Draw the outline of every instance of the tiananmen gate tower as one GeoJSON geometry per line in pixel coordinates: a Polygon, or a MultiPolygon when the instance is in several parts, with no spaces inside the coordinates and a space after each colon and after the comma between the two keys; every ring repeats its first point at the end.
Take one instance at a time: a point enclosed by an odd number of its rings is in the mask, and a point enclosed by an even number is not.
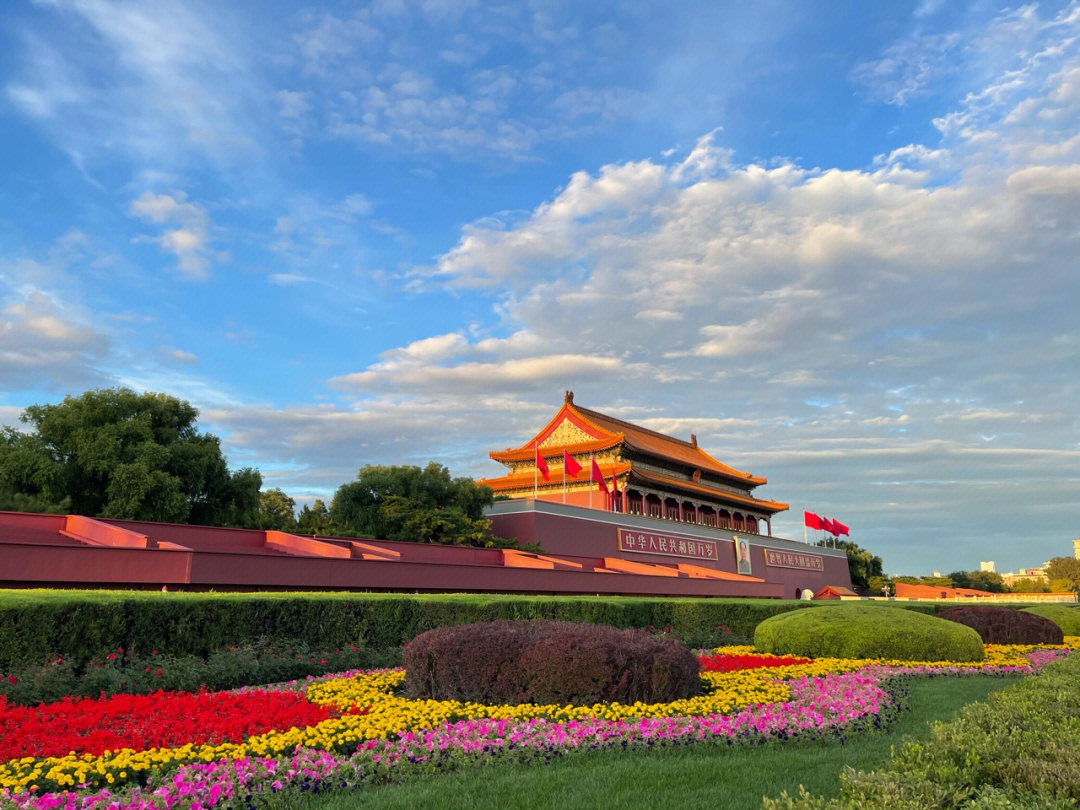
{"type": "Polygon", "coordinates": [[[789,504],[754,497],[753,490],[768,480],[725,465],[699,447],[694,433],[684,441],[574,404],[573,392],[567,391],[560,411],[533,437],[520,447],[490,452],[490,457],[510,468],[506,476],[479,480],[499,495],[571,504],[755,534],[771,535],[772,516],[787,509],[789,504]],[[603,493],[590,475],[594,459],[609,490],[603,493]],[[576,474],[564,475],[564,453],[581,467],[576,474]],[[547,481],[537,468],[538,456],[548,468],[547,481]]]}

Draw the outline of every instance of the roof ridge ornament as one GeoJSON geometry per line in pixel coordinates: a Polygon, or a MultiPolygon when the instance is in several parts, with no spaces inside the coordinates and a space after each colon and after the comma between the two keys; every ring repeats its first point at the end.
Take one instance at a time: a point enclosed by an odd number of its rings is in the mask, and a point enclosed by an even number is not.
{"type": "Polygon", "coordinates": [[[573,405],[574,400],[574,394],[572,390],[565,390],[564,395],[564,403],[573,405]]]}

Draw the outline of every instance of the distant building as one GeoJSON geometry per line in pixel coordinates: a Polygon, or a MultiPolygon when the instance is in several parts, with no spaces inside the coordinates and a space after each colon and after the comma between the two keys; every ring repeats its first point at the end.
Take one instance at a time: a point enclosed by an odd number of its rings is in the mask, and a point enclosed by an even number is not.
{"type": "Polygon", "coordinates": [[[1075,559],[1080,559],[1080,539],[1078,539],[1073,541],[1073,551],[1075,559]]]}
{"type": "Polygon", "coordinates": [[[995,562],[993,561],[980,561],[980,572],[996,573],[996,569],[995,562]]]}
{"type": "Polygon", "coordinates": [[[1036,581],[1050,582],[1046,572],[1046,568],[1050,562],[1045,562],[1041,567],[1025,568],[1021,568],[1015,573],[1010,573],[1002,574],[1003,583],[1008,587],[1012,587],[1017,581],[1025,579],[1036,581]]]}

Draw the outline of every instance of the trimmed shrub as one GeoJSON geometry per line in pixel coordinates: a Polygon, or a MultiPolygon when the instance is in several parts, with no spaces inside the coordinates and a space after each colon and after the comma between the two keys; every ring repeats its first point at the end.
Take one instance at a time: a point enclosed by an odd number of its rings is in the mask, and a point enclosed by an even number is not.
{"type": "Polygon", "coordinates": [[[1080,606],[1072,605],[1055,605],[1051,604],[1026,608],[1023,612],[1043,617],[1050,620],[1059,626],[1066,636],[1080,636],[1080,606]]]}
{"type": "Polygon", "coordinates": [[[699,663],[688,649],[673,638],[655,636],[645,632],[595,625],[548,621],[499,621],[435,629],[421,634],[405,648],[406,687],[411,697],[495,704],[548,704],[588,706],[600,702],[668,702],[693,695],[700,687],[699,663]]]}
{"type": "Polygon", "coordinates": [[[1031,613],[995,606],[960,606],[938,613],[937,618],[958,623],[972,628],[978,633],[984,644],[1062,644],[1064,635],[1060,627],[1050,620],[1031,613]]]}
{"type": "Polygon", "coordinates": [[[978,661],[984,658],[983,642],[975,631],[956,623],[893,607],[849,603],[808,611],[791,612],[765,620],[756,629],[754,639],[757,649],[766,653],[811,657],[864,658],[931,661],[978,661]]]}
{"type": "Polygon", "coordinates": [[[44,665],[6,671],[0,679],[0,697],[16,706],[58,701],[65,697],[93,697],[121,694],[148,694],[159,690],[174,691],[220,690],[279,682],[349,670],[400,666],[400,650],[373,651],[359,645],[327,650],[311,650],[302,646],[274,644],[268,642],[252,645],[246,644],[214,652],[207,658],[191,655],[176,656],[153,649],[142,654],[129,649],[117,650],[108,657],[81,661],[68,657],[59,657],[44,665]]]}

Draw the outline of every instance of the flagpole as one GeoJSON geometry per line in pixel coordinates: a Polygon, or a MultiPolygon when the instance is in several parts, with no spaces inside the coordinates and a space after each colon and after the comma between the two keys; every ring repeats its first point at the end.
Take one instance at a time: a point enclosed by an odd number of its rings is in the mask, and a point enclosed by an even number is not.
{"type": "MultiPolygon", "coordinates": [[[[538,463],[534,463],[534,502],[538,497],[538,471],[539,465],[538,463]]],[[[538,462],[538,441],[536,441],[534,449],[534,462],[538,462]]]]}
{"type": "Polygon", "coordinates": [[[564,460],[563,469],[563,503],[565,506],[566,500],[566,488],[567,464],[568,456],[564,447],[563,460],[564,460]]]}
{"type": "MultiPolygon", "coordinates": [[[[593,507],[593,493],[594,487],[590,486],[589,488],[590,496],[590,509],[594,508],[593,507]]],[[[594,456],[590,454],[590,475],[592,471],[592,465],[594,461],[594,456]]]]}

